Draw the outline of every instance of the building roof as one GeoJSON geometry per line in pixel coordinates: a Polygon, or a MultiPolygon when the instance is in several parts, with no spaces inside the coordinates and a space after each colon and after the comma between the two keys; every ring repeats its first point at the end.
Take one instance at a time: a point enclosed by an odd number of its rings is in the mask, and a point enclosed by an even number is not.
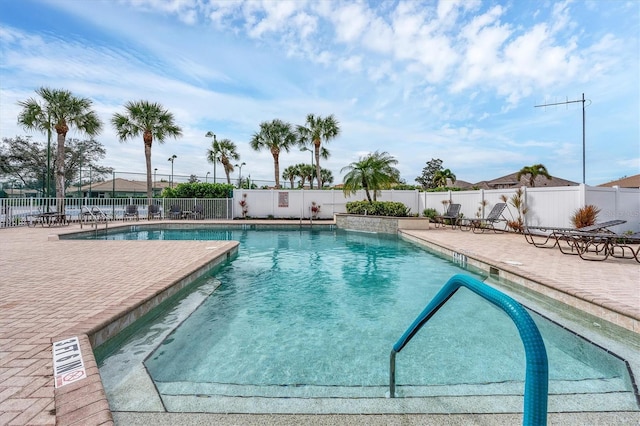
{"type": "MultiPolygon", "coordinates": [[[[517,188],[523,186],[529,186],[528,176],[524,175],[520,180],[515,179],[518,173],[514,171],[514,173],[490,180],[481,181],[474,184],[460,180],[456,180],[454,186],[464,189],[478,188],[483,189],[517,188]]],[[[548,179],[543,176],[537,176],[534,182],[536,187],[547,187],[570,186],[577,186],[579,183],[556,177],[548,179]]]]}
{"type": "Polygon", "coordinates": [[[640,174],[622,178],[617,180],[602,184],[597,186],[604,187],[610,187],[617,186],[621,188],[640,188],[640,174]]]}
{"type": "MultiPolygon", "coordinates": [[[[102,192],[112,192],[115,187],[115,192],[142,193],[146,194],[147,188],[146,181],[129,180],[120,178],[116,178],[115,180],[109,180],[101,182],[94,182],[90,185],[86,184],[81,187],[81,191],[102,192]]],[[[169,182],[161,181],[156,181],[153,185],[154,189],[163,189],[169,185],[169,182]]],[[[73,186],[67,192],[73,192],[73,186]]]]}

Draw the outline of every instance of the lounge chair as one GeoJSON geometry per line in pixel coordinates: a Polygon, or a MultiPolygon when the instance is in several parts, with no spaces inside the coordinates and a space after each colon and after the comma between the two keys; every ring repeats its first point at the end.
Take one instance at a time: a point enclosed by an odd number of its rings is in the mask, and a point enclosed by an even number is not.
{"type": "Polygon", "coordinates": [[[172,219],[181,219],[182,217],[182,207],[179,205],[172,205],[170,208],[169,214],[169,218],[172,219]]]}
{"type": "Polygon", "coordinates": [[[124,214],[123,216],[123,220],[125,220],[129,218],[134,218],[139,221],[139,217],[138,206],[136,205],[127,205],[125,208],[124,214]]]}
{"type": "Polygon", "coordinates": [[[502,221],[507,221],[501,216],[506,207],[506,203],[496,203],[486,218],[478,218],[460,219],[460,226],[461,230],[467,230],[472,229],[474,233],[483,232],[490,230],[496,233],[504,232],[504,229],[496,229],[495,224],[502,221]]]}
{"type": "MultiPolygon", "coordinates": [[[[626,220],[613,220],[602,222],[592,225],[579,228],[554,227],[534,226],[525,226],[523,233],[527,242],[537,247],[544,248],[553,248],[560,245],[561,242],[566,241],[568,236],[573,232],[612,233],[608,228],[618,225],[626,223],[626,220]]],[[[571,244],[570,248],[574,247],[571,244]]]]}
{"type": "Polygon", "coordinates": [[[459,224],[459,213],[461,209],[461,204],[449,204],[447,211],[444,215],[435,216],[434,219],[436,228],[440,226],[440,225],[445,226],[447,220],[451,224],[452,228],[459,224]]]}
{"type": "Polygon", "coordinates": [[[161,211],[160,206],[156,204],[153,204],[148,207],[148,219],[150,220],[154,218],[162,219],[162,215],[161,211]]]}
{"type": "Polygon", "coordinates": [[[195,205],[191,211],[189,215],[189,218],[194,219],[204,219],[204,207],[201,205],[195,205]]]}
{"type": "Polygon", "coordinates": [[[576,231],[572,232],[566,232],[564,237],[572,246],[580,257],[585,260],[596,261],[601,261],[605,260],[609,257],[624,259],[634,259],[640,263],[640,232],[632,234],[617,234],[609,232],[603,232],[595,233],[589,232],[576,231]]]}

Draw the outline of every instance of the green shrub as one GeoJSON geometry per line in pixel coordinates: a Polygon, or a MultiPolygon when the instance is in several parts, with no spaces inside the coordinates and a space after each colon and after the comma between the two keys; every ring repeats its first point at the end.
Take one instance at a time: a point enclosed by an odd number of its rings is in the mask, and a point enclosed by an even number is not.
{"type": "Polygon", "coordinates": [[[403,217],[408,217],[410,214],[410,210],[402,202],[378,201],[371,202],[365,201],[353,201],[346,204],[347,213],[354,214],[380,216],[403,217]]]}
{"type": "Polygon", "coordinates": [[[163,198],[232,198],[234,186],[229,184],[193,182],[194,183],[181,183],[172,188],[165,188],[162,193],[163,198]]]}
{"type": "Polygon", "coordinates": [[[428,208],[423,210],[423,216],[428,218],[431,219],[435,218],[438,214],[437,210],[432,208],[428,208]]]}

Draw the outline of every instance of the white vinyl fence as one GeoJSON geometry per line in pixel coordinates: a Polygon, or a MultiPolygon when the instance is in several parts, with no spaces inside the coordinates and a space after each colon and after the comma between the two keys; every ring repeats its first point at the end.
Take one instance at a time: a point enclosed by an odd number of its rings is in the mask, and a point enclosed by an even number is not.
{"type": "MultiPolygon", "coordinates": [[[[340,190],[272,190],[236,190],[232,199],[153,199],[153,203],[160,205],[163,217],[167,217],[172,205],[178,205],[184,211],[190,211],[197,205],[203,205],[204,219],[231,219],[242,218],[244,209],[247,217],[283,219],[332,219],[336,213],[346,213],[346,203],[366,199],[364,191],[358,191],[355,195],[347,196],[340,190]],[[320,208],[316,215],[312,210],[313,203],[320,208]]],[[[598,221],[621,219],[627,222],[612,229],[618,232],[640,232],[640,189],[593,187],[581,185],[566,187],[522,188],[527,211],[525,218],[527,224],[560,227],[571,227],[570,218],[577,209],[589,204],[597,206],[600,210],[598,221]]],[[[509,199],[516,193],[514,189],[431,192],[385,190],[378,197],[378,201],[394,201],[404,203],[410,210],[411,214],[421,216],[427,207],[442,213],[446,208],[443,201],[461,204],[463,217],[474,218],[481,214],[483,218],[504,195],[509,199]]],[[[57,199],[29,198],[0,198],[0,227],[25,226],[29,216],[48,211],[56,211],[57,199]]],[[[82,206],[98,206],[112,220],[122,219],[125,207],[132,204],[138,205],[140,218],[147,219],[147,198],[126,198],[120,199],[98,198],[86,199],[64,199],[67,218],[76,221],[82,206]]],[[[508,202],[506,217],[517,217],[517,210],[508,202]]]]}

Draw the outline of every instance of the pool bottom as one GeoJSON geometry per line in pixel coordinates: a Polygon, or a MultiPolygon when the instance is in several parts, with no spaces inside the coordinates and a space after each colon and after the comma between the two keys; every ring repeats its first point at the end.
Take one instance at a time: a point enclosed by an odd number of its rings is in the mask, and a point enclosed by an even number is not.
{"type": "MultiPolygon", "coordinates": [[[[388,399],[388,386],[351,387],[331,386],[264,386],[176,382],[169,383],[153,382],[143,363],[144,359],[214,291],[219,283],[206,283],[188,296],[166,315],[168,319],[164,327],[155,326],[141,339],[129,343],[130,347],[120,356],[111,356],[109,365],[100,368],[111,410],[118,412],[189,412],[258,414],[263,413],[296,414],[382,414],[521,413],[523,402],[523,384],[519,382],[433,386],[399,386],[397,390],[398,398],[388,399]]],[[[625,391],[624,381],[618,377],[605,380],[551,381],[549,385],[549,412],[620,411],[638,411],[634,392],[625,391]]]]}

